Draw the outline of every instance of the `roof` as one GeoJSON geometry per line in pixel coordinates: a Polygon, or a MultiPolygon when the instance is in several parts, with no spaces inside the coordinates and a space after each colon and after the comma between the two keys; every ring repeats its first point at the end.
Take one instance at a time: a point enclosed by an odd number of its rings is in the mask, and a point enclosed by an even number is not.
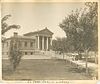
{"type": "Polygon", "coordinates": [[[18,38],[25,39],[37,39],[35,37],[31,37],[25,36],[18,36],[18,38]]]}
{"type": "MultiPolygon", "coordinates": [[[[17,38],[20,39],[32,40],[37,39],[35,37],[31,37],[25,36],[19,36],[18,34],[17,38]]],[[[16,37],[13,36],[4,40],[8,40],[16,37]]]]}
{"type": "Polygon", "coordinates": [[[48,29],[47,30],[47,26],[45,29],[33,32],[30,32],[23,35],[26,36],[30,36],[36,34],[46,34],[49,35],[47,34],[52,35],[54,34],[48,29]]]}

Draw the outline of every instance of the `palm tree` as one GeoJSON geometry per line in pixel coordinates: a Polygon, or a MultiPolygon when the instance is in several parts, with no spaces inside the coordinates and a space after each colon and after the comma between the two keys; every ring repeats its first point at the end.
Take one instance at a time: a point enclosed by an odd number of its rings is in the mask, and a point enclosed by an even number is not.
{"type": "MultiPolygon", "coordinates": [[[[20,62],[22,56],[22,52],[20,51],[18,46],[19,42],[20,41],[16,38],[13,38],[12,40],[11,38],[9,52],[10,52],[8,56],[11,64],[12,66],[13,71],[15,71],[16,68],[20,62]]],[[[2,39],[2,43],[4,43],[4,41],[6,38],[5,39],[4,34],[8,31],[12,29],[18,29],[21,27],[18,25],[14,25],[16,24],[10,25],[9,26],[6,22],[7,18],[8,20],[10,16],[11,18],[11,15],[8,15],[4,16],[1,20],[1,29],[2,39]]]]}
{"type": "Polygon", "coordinates": [[[20,25],[14,25],[16,24],[10,25],[9,26],[6,22],[6,20],[10,17],[12,16],[10,15],[5,15],[1,20],[1,34],[3,35],[8,31],[11,29],[19,29],[20,27],[20,25]]]}

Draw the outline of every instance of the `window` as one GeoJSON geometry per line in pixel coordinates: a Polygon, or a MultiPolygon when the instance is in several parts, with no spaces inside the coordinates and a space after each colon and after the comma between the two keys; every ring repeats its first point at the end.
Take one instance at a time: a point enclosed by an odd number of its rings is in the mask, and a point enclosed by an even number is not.
{"type": "Polygon", "coordinates": [[[25,52],[25,55],[27,55],[27,52],[25,52]]]}
{"type": "Polygon", "coordinates": [[[30,42],[30,47],[33,47],[33,42],[30,42]]]}
{"type": "Polygon", "coordinates": [[[8,41],[6,44],[8,48],[8,41]]]}
{"type": "Polygon", "coordinates": [[[27,42],[25,42],[25,47],[27,47],[27,42]]]}
{"type": "Polygon", "coordinates": [[[31,52],[31,55],[33,55],[33,52],[31,52]]]}

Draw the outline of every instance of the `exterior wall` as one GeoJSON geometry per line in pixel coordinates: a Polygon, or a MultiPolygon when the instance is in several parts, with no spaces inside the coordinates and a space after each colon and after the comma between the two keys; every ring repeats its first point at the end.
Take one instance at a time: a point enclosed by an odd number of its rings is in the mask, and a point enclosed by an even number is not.
{"type": "MultiPolygon", "coordinates": [[[[21,39],[20,37],[19,42],[20,40],[19,48],[23,53],[25,55],[32,55],[36,52],[38,43],[37,37],[36,39],[21,39]]],[[[43,49],[43,45],[41,44],[43,44],[42,40],[42,36],[41,35],[39,39],[40,41],[39,40],[40,49],[39,50],[44,50],[45,51],[50,50],[50,45],[51,47],[50,41],[51,43],[50,37],[44,37],[44,49],[43,49]],[[48,40],[48,50],[47,47],[47,38],[48,40]]],[[[9,54],[10,44],[11,39],[7,40],[2,44],[2,55],[8,55],[9,54]]]]}
{"type": "Polygon", "coordinates": [[[9,54],[10,44],[10,40],[6,40],[3,44],[2,42],[2,55],[8,55],[9,54]]]}
{"type": "MultiPolygon", "coordinates": [[[[41,33],[37,33],[29,35],[23,36],[18,36],[17,33],[14,33],[14,36],[12,36],[16,38],[16,36],[19,40],[20,41],[19,46],[20,51],[22,51],[24,55],[31,55],[40,50],[46,51],[50,50],[52,43],[51,45],[52,39],[51,41],[52,35],[52,34],[46,30],[46,31],[43,32],[43,30],[41,33]]],[[[10,38],[6,40],[5,43],[1,44],[3,45],[2,48],[2,54],[4,55],[8,55],[9,53],[10,46],[10,42],[12,38],[10,38]]]]}
{"type": "Polygon", "coordinates": [[[36,40],[20,40],[20,48],[19,46],[20,50],[34,50],[36,48],[35,41],[36,40]]]}
{"type": "MultiPolygon", "coordinates": [[[[31,54],[32,55],[33,54],[35,49],[36,49],[36,42],[35,41],[37,40],[33,39],[20,39],[19,42],[20,40],[19,48],[23,53],[24,54],[31,54]],[[26,42],[26,46],[25,44],[26,42]]],[[[9,54],[10,44],[11,39],[7,40],[2,44],[2,55],[8,55],[9,54]]]]}
{"type": "Polygon", "coordinates": [[[52,40],[52,36],[53,34],[49,29],[48,31],[47,27],[44,29],[39,31],[39,30],[35,32],[30,32],[23,35],[25,36],[32,37],[36,37],[36,50],[38,51],[42,50],[43,51],[47,51],[51,49],[52,42],[51,38],[52,40]]]}
{"type": "Polygon", "coordinates": [[[21,41],[20,48],[21,52],[22,51],[24,55],[32,55],[34,52],[36,48],[36,41],[34,40],[21,40],[20,43],[21,41]]]}

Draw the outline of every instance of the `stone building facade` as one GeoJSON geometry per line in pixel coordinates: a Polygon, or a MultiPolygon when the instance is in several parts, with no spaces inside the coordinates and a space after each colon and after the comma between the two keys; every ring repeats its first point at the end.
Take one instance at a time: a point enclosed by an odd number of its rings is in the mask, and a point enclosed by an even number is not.
{"type": "Polygon", "coordinates": [[[2,45],[2,54],[4,55],[8,55],[9,53],[10,46],[11,40],[12,39],[17,38],[20,42],[19,46],[20,52],[21,50],[24,54],[25,55],[32,55],[36,52],[39,51],[37,52],[42,51],[49,51],[51,49],[52,41],[52,37],[53,33],[49,30],[46,28],[45,29],[38,31],[34,32],[30,32],[25,34],[22,36],[20,36],[16,33],[14,33],[14,36],[6,39],[5,40],[2,45]]]}

